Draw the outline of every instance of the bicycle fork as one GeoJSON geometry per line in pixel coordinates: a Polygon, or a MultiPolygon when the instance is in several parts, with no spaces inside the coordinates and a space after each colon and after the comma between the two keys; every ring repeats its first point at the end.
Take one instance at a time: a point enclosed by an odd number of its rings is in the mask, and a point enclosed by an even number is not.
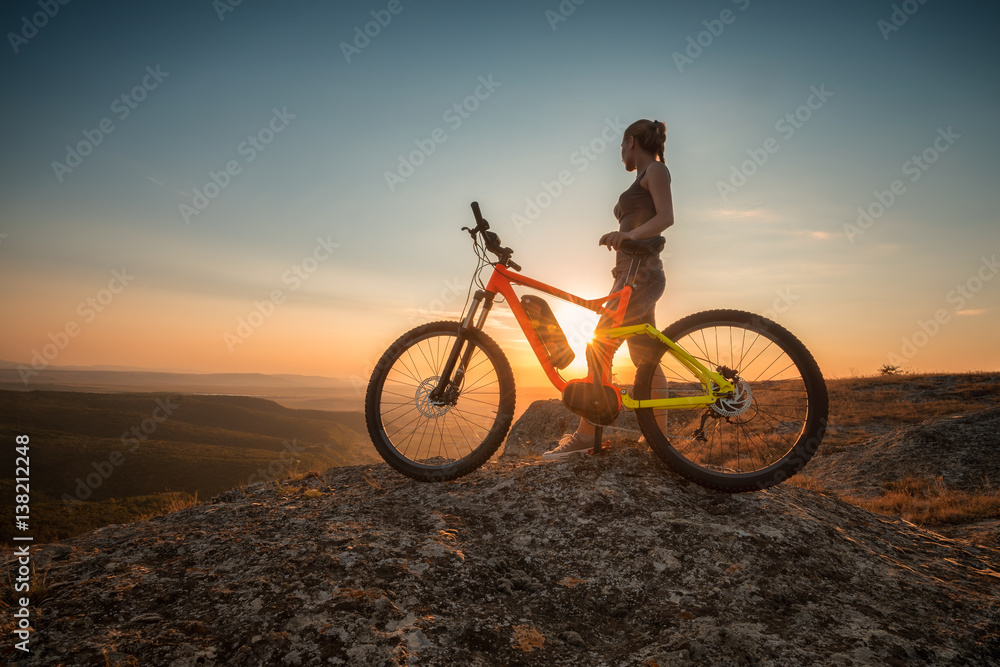
{"type": "Polygon", "coordinates": [[[486,318],[494,303],[495,293],[477,290],[470,306],[459,326],[457,338],[450,352],[437,384],[428,397],[432,404],[442,405],[446,404],[455,405],[470,361],[474,351],[474,345],[469,341],[467,332],[471,329],[481,330],[485,323],[486,318]],[[482,304],[482,311],[478,310],[482,304]]]}

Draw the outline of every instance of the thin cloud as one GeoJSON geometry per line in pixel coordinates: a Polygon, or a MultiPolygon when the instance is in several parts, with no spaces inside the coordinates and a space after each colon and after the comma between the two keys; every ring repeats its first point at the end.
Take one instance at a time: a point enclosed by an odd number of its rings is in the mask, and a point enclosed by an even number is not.
{"type": "Polygon", "coordinates": [[[787,220],[770,209],[766,208],[761,201],[750,205],[738,208],[729,208],[709,209],[704,212],[705,218],[731,222],[756,223],[770,226],[766,228],[769,233],[797,237],[805,236],[820,240],[827,240],[833,238],[832,234],[826,231],[805,229],[798,228],[799,222],[793,220],[791,225],[781,225],[787,220]]]}
{"type": "Polygon", "coordinates": [[[710,209],[705,211],[706,217],[713,219],[764,222],[777,222],[781,219],[761,204],[751,204],[753,205],[737,208],[732,208],[710,209]]]}

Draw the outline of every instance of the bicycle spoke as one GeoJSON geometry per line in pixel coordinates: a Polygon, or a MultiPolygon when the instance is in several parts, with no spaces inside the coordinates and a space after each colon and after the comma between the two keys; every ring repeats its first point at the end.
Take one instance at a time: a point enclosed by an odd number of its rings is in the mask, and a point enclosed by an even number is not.
{"type": "MultiPolygon", "coordinates": [[[[710,370],[724,365],[732,368],[753,393],[743,421],[738,414],[727,418],[725,413],[713,411],[712,406],[655,410],[654,415],[668,441],[681,455],[703,467],[721,472],[751,472],[765,468],[780,460],[794,444],[808,413],[808,394],[802,384],[802,376],[795,371],[795,362],[774,341],[747,327],[728,324],[699,329],[677,343],[710,370]]],[[[692,378],[691,373],[670,354],[665,354],[659,365],[668,383],[670,397],[704,395],[704,388],[692,378]]]]}
{"type": "Polygon", "coordinates": [[[490,433],[501,412],[501,385],[494,362],[482,347],[470,340],[466,344],[473,347],[460,351],[460,358],[469,353],[469,362],[457,389],[457,400],[452,404],[430,401],[430,391],[436,387],[448,357],[454,349],[457,333],[442,331],[414,341],[397,355],[384,374],[379,411],[382,429],[389,444],[405,459],[419,465],[438,466],[460,461],[476,450],[490,433]]]}

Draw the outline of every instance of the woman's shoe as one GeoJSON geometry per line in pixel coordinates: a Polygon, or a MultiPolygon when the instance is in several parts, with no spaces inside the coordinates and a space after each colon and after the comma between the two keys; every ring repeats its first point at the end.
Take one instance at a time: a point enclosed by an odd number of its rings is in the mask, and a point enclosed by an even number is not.
{"type": "Polygon", "coordinates": [[[573,454],[582,454],[587,452],[593,448],[593,435],[589,436],[582,436],[575,431],[573,434],[569,434],[560,439],[559,444],[556,448],[550,451],[543,453],[542,458],[545,460],[557,460],[573,454]]]}

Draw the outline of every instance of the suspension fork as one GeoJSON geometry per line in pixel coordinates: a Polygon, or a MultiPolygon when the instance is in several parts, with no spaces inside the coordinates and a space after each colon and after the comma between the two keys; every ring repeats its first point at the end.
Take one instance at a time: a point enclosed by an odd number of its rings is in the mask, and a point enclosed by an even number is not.
{"type": "Polygon", "coordinates": [[[478,290],[475,294],[472,302],[459,327],[457,339],[450,352],[437,384],[428,397],[431,402],[455,404],[465,373],[475,348],[471,343],[466,346],[468,338],[467,332],[471,329],[481,330],[485,323],[486,318],[494,303],[495,293],[482,290],[478,290]],[[483,309],[476,315],[481,304],[483,309]]]}

